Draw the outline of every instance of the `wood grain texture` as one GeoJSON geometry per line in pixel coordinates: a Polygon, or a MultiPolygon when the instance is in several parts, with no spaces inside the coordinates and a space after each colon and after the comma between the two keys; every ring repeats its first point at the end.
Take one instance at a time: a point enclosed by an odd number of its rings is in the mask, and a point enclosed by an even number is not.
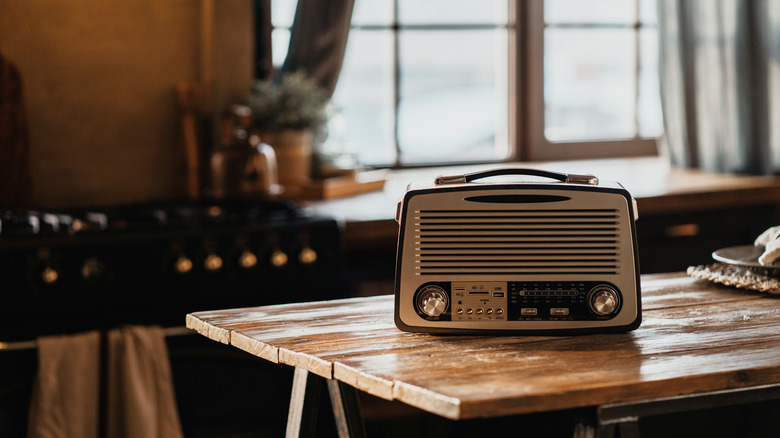
{"type": "Polygon", "coordinates": [[[637,331],[620,334],[567,336],[437,336],[400,332],[393,323],[393,296],[385,296],[194,313],[188,316],[188,327],[222,343],[228,331],[228,343],[269,360],[298,367],[324,377],[336,379],[381,398],[399,401],[451,419],[490,417],[562,409],[703,392],[780,382],[780,299],[764,294],[732,289],[697,280],[680,273],[642,277],[644,319],[637,331]]]}

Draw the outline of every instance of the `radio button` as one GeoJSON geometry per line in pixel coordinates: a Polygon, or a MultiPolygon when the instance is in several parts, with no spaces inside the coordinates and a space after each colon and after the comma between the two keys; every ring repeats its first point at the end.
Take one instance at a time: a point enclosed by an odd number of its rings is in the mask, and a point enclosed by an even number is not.
{"type": "Polygon", "coordinates": [[[533,316],[538,314],[538,309],[536,308],[521,308],[521,315],[528,316],[533,316]]]}
{"type": "Polygon", "coordinates": [[[550,308],[550,315],[553,316],[565,316],[569,315],[569,309],[567,308],[550,308]]]}

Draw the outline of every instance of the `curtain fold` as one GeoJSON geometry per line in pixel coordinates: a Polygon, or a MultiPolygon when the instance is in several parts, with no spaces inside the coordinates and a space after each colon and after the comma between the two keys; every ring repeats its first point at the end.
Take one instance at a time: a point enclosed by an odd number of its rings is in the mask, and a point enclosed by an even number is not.
{"type": "Polygon", "coordinates": [[[778,34],[780,3],[776,0],[658,0],[661,98],[664,113],[665,139],[672,164],[718,172],[758,174],[773,174],[780,171],[779,116],[780,92],[777,54],[780,41],[771,36],[778,34]]]}
{"type": "Polygon", "coordinates": [[[17,66],[4,56],[0,50],[0,207],[7,208],[29,207],[32,202],[32,188],[30,139],[27,115],[21,74],[17,66]]]}
{"type": "Polygon", "coordinates": [[[291,31],[288,53],[282,67],[277,73],[277,81],[283,74],[303,70],[320,85],[324,88],[328,97],[332,96],[336,86],[343,62],[354,4],[354,0],[298,0],[296,11],[291,31]]]}

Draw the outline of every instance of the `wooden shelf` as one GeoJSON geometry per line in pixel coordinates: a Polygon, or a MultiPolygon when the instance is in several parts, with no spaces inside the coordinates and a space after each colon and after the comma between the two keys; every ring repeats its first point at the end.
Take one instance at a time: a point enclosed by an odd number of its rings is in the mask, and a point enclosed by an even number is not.
{"type": "Polygon", "coordinates": [[[323,200],[348,197],[383,190],[388,172],[383,170],[360,172],[350,175],[328,178],[319,180],[315,180],[306,185],[291,187],[285,187],[285,196],[291,197],[296,199],[313,200],[323,200]]]}

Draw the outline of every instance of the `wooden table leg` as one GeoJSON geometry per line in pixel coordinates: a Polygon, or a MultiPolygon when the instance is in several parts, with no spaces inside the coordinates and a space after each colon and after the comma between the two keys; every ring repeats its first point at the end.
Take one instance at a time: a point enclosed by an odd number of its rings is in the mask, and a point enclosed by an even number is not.
{"type": "Polygon", "coordinates": [[[286,438],[307,438],[314,437],[316,428],[318,411],[323,384],[323,379],[300,368],[295,368],[289,409],[288,414],[286,433],[286,438]]]}
{"type": "Polygon", "coordinates": [[[364,424],[360,408],[357,391],[355,388],[336,380],[328,380],[327,382],[331,403],[338,432],[340,438],[363,438],[366,436],[364,424]]]}
{"type": "Polygon", "coordinates": [[[322,378],[303,369],[295,368],[286,431],[286,438],[310,438],[315,436],[317,421],[318,411],[323,384],[327,382],[335,422],[340,438],[364,438],[366,434],[356,389],[342,382],[322,378]]]}

